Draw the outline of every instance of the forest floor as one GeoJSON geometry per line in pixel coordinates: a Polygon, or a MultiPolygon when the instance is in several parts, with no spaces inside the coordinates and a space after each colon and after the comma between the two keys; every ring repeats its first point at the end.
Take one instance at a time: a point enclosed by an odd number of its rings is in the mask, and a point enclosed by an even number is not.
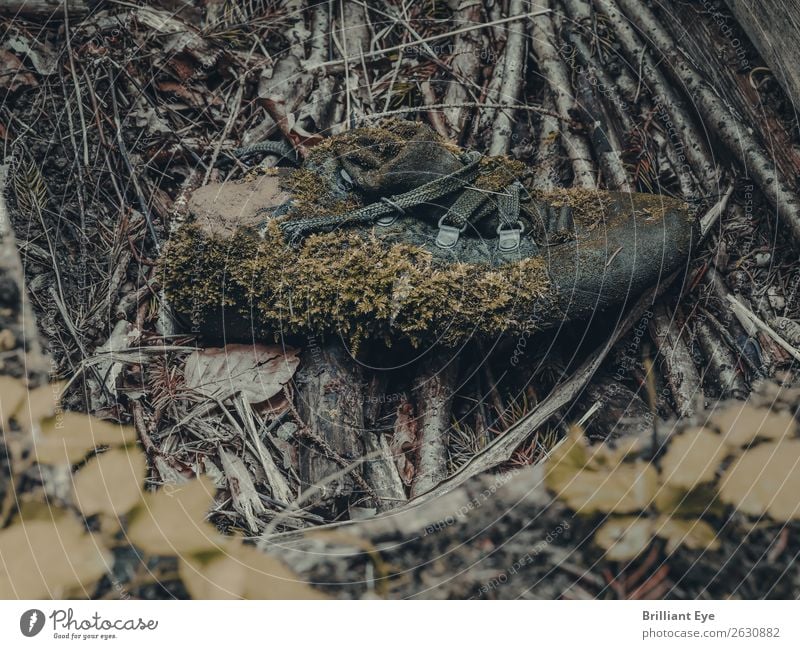
{"type": "MultiPolygon", "coordinates": [[[[296,572],[337,596],[538,597],[797,597],[800,589],[794,560],[799,549],[796,523],[746,524],[734,514],[715,523],[724,547],[709,561],[701,548],[655,543],[633,561],[612,561],[591,540],[603,524],[545,496],[541,463],[579,420],[588,439],[672,437],[703,419],[719,401],[748,398],[755,386],[795,385],[800,354],[800,267],[798,263],[800,136],[794,106],[722,2],[638,2],[634,0],[447,2],[317,3],[298,0],[206,1],[159,0],[143,6],[110,2],[90,8],[77,0],[66,13],[13,16],[0,7],[0,134],[7,196],[24,272],[53,381],[66,381],[65,407],[134,426],[148,457],[148,484],[161,486],[205,473],[221,488],[212,518],[219,529],[254,539],[283,555],[296,572]],[[564,326],[556,337],[469,344],[460,354],[465,379],[452,396],[446,479],[434,495],[402,506],[420,517],[386,530],[387,513],[368,498],[370,486],[358,470],[352,473],[363,490],[335,508],[304,507],[298,455],[309,442],[291,378],[314,350],[309,344],[272,373],[268,408],[242,397],[221,403],[192,384],[192,363],[214,364],[214,345],[173,322],[162,290],[159,261],[187,214],[192,193],[206,184],[252,178],[279,162],[277,155],[246,163],[232,154],[235,148],[267,140],[291,145],[301,157],[331,135],[388,115],[422,121],[461,146],[517,158],[533,168],[541,186],[657,193],[684,199],[703,227],[704,238],[681,276],[635,307],[623,322],[564,326]],[[364,519],[365,528],[336,531],[353,538],[300,537],[308,530],[364,519]],[[489,488],[492,506],[475,506],[449,524],[449,507],[471,503],[489,488]],[[338,544],[352,549],[339,556],[331,548],[338,544]],[[304,543],[324,552],[317,561],[304,543]]],[[[366,385],[368,433],[402,457],[407,451],[408,418],[420,415],[407,375],[402,386],[366,385]]],[[[794,413],[795,406],[760,393],[761,406],[794,413]]],[[[148,585],[136,594],[151,597],[176,593],[169,585],[148,585]]],[[[249,372],[259,365],[250,350],[241,361],[249,372]]]]}

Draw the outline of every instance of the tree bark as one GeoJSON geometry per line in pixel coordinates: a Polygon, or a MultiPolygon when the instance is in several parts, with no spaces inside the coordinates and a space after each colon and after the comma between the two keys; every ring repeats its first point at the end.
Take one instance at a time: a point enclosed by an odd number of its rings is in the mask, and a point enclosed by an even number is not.
{"type": "MultiPolygon", "coordinates": [[[[307,350],[308,362],[298,371],[297,392],[298,411],[307,428],[306,434],[301,436],[302,440],[299,454],[300,476],[303,491],[319,484],[319,499],[329,502],[333,500],[354,495],[357,490],[357,481],[346,467],[364,456],[364,446],[361,437],[364,431],[362,370],[338,339],[322,342],[311,337],[307,350]],[[337,477],[330,479],[336,473],[337,477]]],[[[356,467],[353,471],[361,471],[361,467],[356,467]]]]}
{"type": "Polygon", "coordinates": [[[417,467],[411,489],[411,497],[415,498],[433,489],[447,477],[447,452],[453,394],[458,372],[457,358],[440,353],[433,353],[423,362],[414,385],[415,408],[419,421],[419,437],[417,449],[417,467]]]}
{"type": "Polygon", "coordinates": [[[800,105],[800,54],[797,49],[797,44],[800,39],[800,0],[762,0],[755,2],[744,0],[725,0],[741,27],[746,33],[783,88],[791,98],[795,106],[800,105]]]}

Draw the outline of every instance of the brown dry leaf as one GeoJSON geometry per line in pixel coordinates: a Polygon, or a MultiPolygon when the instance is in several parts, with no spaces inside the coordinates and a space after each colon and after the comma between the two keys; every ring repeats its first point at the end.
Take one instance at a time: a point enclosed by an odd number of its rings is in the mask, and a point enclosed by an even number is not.
{"type": "Polygon", "coordinates": [[[244,597],[246,574],[246,568],[227,554],[220,554],[215,556],[209,561],[203,561],[197,557],[181,557],[179,564],[179,572],[181,579],[192,599],[196,600],[239,599],[244,597]]]}
{"type": "Polygon", "coordinates": [[[601,444],[591,448],[592,453],[589,462],[598,466],[615,466],[629,457],[640,453],[644,445],[644,440],[640,437],[630,437],[616,440],[613,448],[607,444],[601,444]]]}
{"type": "Polygon", "coordinates": [[[687,517],[694,517],[706,514],[722,515],[724,511],[724,506],[719,500],[715,485],[705,483],[688,491],[684,489],[666,485],[660,485],[654,499],[654,506],[657,511],[668,516],[687,517]]]}
{"type": "Polygon", "coordinates": [[[178,485],[168,485],[157,492],[146,495],[142,504],[131,513],[131,520],[128,530],[128,538],[130,542],[149,554],[162,555],[180,555],[217,550],[224,538],[210,523],[204,522],[213,500],[215,489],[210,478],[204,476],[190,482],[178,485]]]}
{"type": "Polygon", "coordinates": [[[59,412],[61,395],[65,384],[62,382],[43,385],[28,392],[27,397],[18,407],[14,414],[14,418],[24,431],[32,431],[38,428],[42,420],[52,417],[59,412]]]}
{"type": "Polygon", "coordinates": [[[27,388],[22,380],[6,376],[0,376],[0,430],[7,430],[8,422],[19,407],[23,400],[27,392],[27,388]]]}
{"type": "Polygon", "coordinates": [[[662,516],[656,522],[654,526],[656,535],[666,540],[666,551],[670,553],[675,551],[681,545],[692,550],[717,550],[721,546],[714,529],[707,522],[697,519],[681,519],[662,516]]]}
{"type": "Polygon", "coordinates": [[[712,481],[715,477],[717,468],[722,460],[729,452],[721,437],[708,429],[700,428],[690,428],[682,433],[673,437],[669,441],[669,448],[660,461],[662,479],[666,484],[690,490],[699,484],[712,481]]]}
{"type": "Polygon", "coordinates": [[[738,447],[748,444],[758,437],[774,440],[792,436],[797,431],[797,422],[789,412],[775,412],[766,408],[757,408],[748,403],[744,402],[740,404],[730,405],[718,409],[709,419],[710,424],[718,428],[723,436],[726,443],[733,447],[738,447]]]}
{"type": "Polygon", "coordinates": [[[136,441],[136,433],[133,428],[109,421],[101,420],[77,412],[63,412],[42,422],[40,436],[34,438],[34,450],[38,462],[44,464],[73,464],[81,460],[90,451],[101,446],[123,446],[136,441]]]}
{"type": "Polygon", "coordinates": [[[657,490],[658,478],[656,471],[650,463],[639,461],[595,470],[590,468],[576,470],[573,463],[577,456],[574,450],[568,450],[563,460],[554,465],[547,463],[546,486],[571,508],[580,513],[585,514],[600,512],[628,513],[643,510],[649,506],[657,490]]]}
{"type": "Polygon", "coordinates": [[[761,444],[744,452],[725,472],[720,482],[720,496],[721,500],[736,507],[741,512],[759,517],[766,513],[777,520],[784,521],[800,518],[800,440],[782,440],[777,442],[761,444]]]}
{"type": "Polygon", "coordinates": [[[193,352],[187,359],[185,367],[185,382],[188,387],[205,396],[221,399],[225,399],[241,391],[249,403],[260,403],[277,396],[294,374],[299,364],[298,350],[288,347],[256,344],[252,345],[230,344],[222,348],[209,348],[193,352]]]}
{"type": "Polygon", "coordinates": [[[4,45],[0,50],[0,69],[2,72],[0,75],[0,87],[5,91],[4,94],[12,92],[20,88],[34,88],[38,86],[36,78],[30,71],[26,70],[24,66],[18,58],[12,53],[7,50],[4,45]]]}
{"type": "Polygon", "coordinates": [[[179,569],[182,580],[193,599],[199,600],[216,599],[292,600],[307,599],[323,599],[324,595],[309,586],[277,559],[259,550],[253,546],[238,543],[226,545],[226,552],[216,555],[209,561],[204,561],[199,557],[182,558],[179,569]]]}
{"type": "Polygon", "coordinates": [[[198,108],[205,108],[207,104],[204,95],[197,90],[188,87],[185,84],[172,81],[163,81],[156,84],[159,90],[165,93],[171,94],[184,100],[189,105],[198,108]]]}
{"type": "Polygon", "coordinates": [[[323,599],[324,595],[309,586],[277,559],[250,545],[241,544],[234,550],[233,555],[236,560],[246,567],[244,597],[250,599],[291,600],[310,599],[323,599]]]}
{"type": "Polygon", "coordinates": [[[114,449],[90,459],[77,473],[73,482],[74,501],[84,515],[104,514],[114,518],[118,518],[133,509],[141,500],[144,494],[142,487],[146,472],[146,462],[143,453],[137,449],[114,449]]]}
{"type": "Polygon", "coordinates": [[[113,560],[110,552],[100,544],[94,536],[86,533],[82,524],[69,514],[55,521],[44,521],[20,522],[0,532],[0,599],[26,599],[61,598],[76,587],[87,585],[103,576],[109,570],[113,560]]]}
{"type": "Polygon", "coordinates": [[[595,542],[606,551],[606,558],[613,561],[624,561],[633,559],[647,549],[653,537],[653,520],[639,517],[612,517],[603,524],[597,531],[594,537],[595,542]]]}

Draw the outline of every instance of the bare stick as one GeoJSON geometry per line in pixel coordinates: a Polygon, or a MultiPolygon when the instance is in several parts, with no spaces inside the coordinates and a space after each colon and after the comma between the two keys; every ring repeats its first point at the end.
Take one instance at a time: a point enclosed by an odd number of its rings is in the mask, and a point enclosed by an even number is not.
{"type": "Polygon", "coordinates": [[[659,54],[672,60],[670,71],[685,87],[694,100],[706,124],[722,141],[734,155],[740,156],[747,170],[754,178],[764,194],[790,229],[796,239],[800,242],[800,200],[787,181],[777,169],[771,157],[748,127],[734,115],[675,45],[674,41],[664,29],[653,12],[647,6],[632,0],[619,0],[620,4],[630,15],[634,15],[651,42],[660,50],[659,54]]]}
{"type": "MultiPolygon", "coordinates": [[[[432,35],[428,37],[414,40],[402,44],[376,50],[365,54],[365,58],[370,59],[381,58],[390,53],[405,49],[412,46],[428,44],[435,41],[452,38],[454,36],[479,29],[487,28],[527,18],[533,18],[550,12],[549,8],[547,10],[531,12],[518,15],[514,15],[485,23],[480,23],[475,25],[471,25],[444,33],[432,35]]],[[[306,69],[310,71],[320,68],[326,68],[340,66],[346,62],[341,59],[337,59],[329,61],[311,64],[306,69]]]]}
{"type": "Polygon", "coordinates": [[[447,477],[447,446],[450,423],[453,392],[457,376],[457,359],[443,353],[433,353],[424,362],[415,381],[414,394],[419,421],[420,436],[418,441],[416,473],[411,488],[411,497],[415,498],[433,489],[447,477]]]}
{"type": "MultiPolygon", "coordinates": [[[[459,78],[469,80],[474,84],[478,84],[481,65],[480,54],[483,44],[481,32],[471,31],[457,35],[454,40],[454,53],[450,63],[455,78],[448,84],[443,103],[450,105],[462,104],[470,100],[475,100],[474,94],[466,83],[461,82],[459,78]]],[[[481,2],[461,3],[454,15],[454,24],[479,24],[481,20],[481,2]]],[[[450,130],[451,135],[456,136],[463,133],[468,114],[463,108],[454,106],[444,110],[444,115],[450,130]]]]}
{"type": "MultiPolygon", "coordinates": [[[[628,19],[622,12],[614,0],[595,0],[595,4],[606,16],[613,26],[615,35],[626,54],[630,65],[635,69],[640,66],[642,72],[652,84],[651,91],[655,94],[654,103],[661,120],[665,122],[665,129],[673,133],[678,142],[671,143],[679,148],[699,177],[704,191],[713,191],[716,185],[716,171],[710,154],[705,144],[706,138],[696,126],[692,118],[683,107],[683,100],[658,68],[653,56],[644,45],[628,19]]],[[[659,56],[665,56],[667,51],[660,51],[659,56]]],[[[636,5],[644,11],[647,7],[636,5]]],[[[638,20],[641,12],[636,14],[638,20]]]]}
{"type": "MultiPolygon", "coordinates": [[[[570,121],[570,111],[574,105],[574,98],[571,93],[571,85],[568,72],[556,46],[556,38],[551,14],[552,0],[546,0],[547,14],[540,16],[534,21],[532,32],[532,47],[536,55],[541,74],[548,84],[559,116],[566,121],[570,121]]],[[[575,133],[564,133],[562,143],[572,163],[575,187],[590,188],[595,186],[595,175],[591,161],[591,155],[588,144],[582,135],[575,133]]]]}
{"type": "MultiPolygon", "coordinates": [[[[502,72],[500,76],[501,81],[497,98],[498,103],[509,107],[497,111],[492,128],[489,149],[489,155],[501,155],[507,153],[514,124],[514,111],[511,106],[517,103],[520,95],[525,74],[525,69],[527,34],[527,20],[523,19],[508,24],[508,35],[502,61],[502,72]]],[[[521,14],[527,2],[523,0],[511,0],[509,11],[513,14],[521,14]]]]}
{"type": "Polygon", "coordinates": [[[743,396],[747,394],[745,382],[738,370],[738,363],[735,355],[727,346],[704,321],[698,320],[695,325],[695,334],[709,366],[703,371],[703,378],[706,382],[710,378],[716,381],[721,399],[730,396],[743,396]]]}
{"type": "Polygon", "coordinates": [[[674,315],[670,316],[664,306],[660,305],[654,309],[654,316],[649,325],[651,335],[666,365],[665,375],[677,407],[680,416],[691,416],[694,412],[694,408],[699,399],[702,403],[703,394],[700,382],[700,377],[694,364],[689,348],[681,336],[682,330],[674,315]]]}

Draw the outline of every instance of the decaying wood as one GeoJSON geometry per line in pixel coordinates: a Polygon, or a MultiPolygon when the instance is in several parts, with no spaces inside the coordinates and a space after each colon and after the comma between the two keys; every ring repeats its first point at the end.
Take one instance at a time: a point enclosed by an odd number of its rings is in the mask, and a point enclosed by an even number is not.
{"type": "Polygon", "coordinates": [[[415,409],[418,419],[418,431],[416,472],[411,487],[411,497],[415,498],[432,490],[447,477],[447,457],[448,435],[451,423],[452,401],[458,373],[458,358],[444,353],[431,353],[423,361],[417,372],[414,388],[415,409]]]}
{"type": "MultiPolygon", "coordinates": [[[[517,104],[525,76],[525,64],[527,52],[527,31],[528,19],[524,19],[510,23],[507,27],[508,34],[502,59],[497,65],[502,71],[495,70],[495,75],[502,80],[498,89],[497,102],[508,107],[500,109],[495,113],[488,153],[492,155],[503,155],[507,153],[514,124],[515,109],[511,107],[517,104]]],[[[509,7],[509,15],[521,15],[528,4],[525,0],[511,0],[509,7]]]]}
{"type": "MultiPolygon", "coordinates": [[[[450,135],[456,139],[465,132],[468,121],[469,111],[464,108],[452,106],[478,100],[475,93],[480,91],[478,83],[482,63],[481,54],[485,51],[485,43],[480,31],[469,31],[457,35],[453,42],[453,55],[450,65],[454,78],[448,83],[443,103],[450,107],[442,110],[450,130],[450,135]]],[[[482,7],[480,2],[462,2],[454,13],[454,23],[459,24],[478,24],[482,17],[482,7]]]]}
{"type": "MultiPolygon", "coordinates": [[[[741,157],[761,190],[780,215],[796,239],[800,242],[800,200],[786,178],[776,169],[772,158],[746,124],[735,116],[676,46],[674,41],[664,29],[655,15],[647,6],[633,0],[618,0],[629,16],[635,16],[637,23],[661,55],[671,60],[670,72],[693,99],[705,123],[734,154],[741,157]]],[[[608,3],[614,0],[600,0],[608,3]]]]}
{"type": "MultiPolygon", "coordinates": [[[[327,477],[340,471],[345,466],[363,457],[364,449],[362,437],[364,428],[362,372],[360,367],[339,340],[322,342],[312,341],[306,351],[304,362],[297,374],[297,407],[308,434],[302,437],[299,456],[302,487],[303,491],[322,481],[327,477]]],[[[357,491],[356,482],[352,475],[348,474],[334,480],[322,488],[321,499],[329,501],[338,497],[351,496],[357,491]]]]}
{"type": "MultiPolygon", "coordinates": [[[[574,99],[572,95],[568,71],[561,57],[557,44],[552,16],[549,12],[533,19],[532,36],[532,48],[535,53],[540,72],[546,83],[553,98],[558,114],[562,121],[560,128],[571,121],[570,111],[574,108],[574,99]]],[[[573,186],[577,187],[590,188],[595,186],[595,175],[592,168],[591,155],[588,145],[582,134],[571,132],[562,132],[562,139],[561,143],[571,160],[574,177],[573,186]]],[[[546,9],[553,9],[551,0],[545,3],[546,9]]]]}
{"type": "Polygon", "coordinates": [[[690,351],[682,335],[684,329],[683,324],[677,317],[678,313],[669,314],[663,304],[654,308],[654,315],[649,324],[651,336],[658,348],[660,356],[666,366],[665,377],[668,383],[679,414],[683,416],[691,416],[695,411],[695,407],[698,403],[703,404],[704,399],[699,376],[690,351]]]}
{"type": "Polygon", "coordinates": [[[694,332],[706,359],[707,365],[702,372],[702,377],[705,383],[710,384],[713,390],[719,398],[726,398],[731,396],[742,397],[747,393],[745,382],[739,370],[739,364],[733,352],[705,322],[699,320],[695,325],[694,332]]]}
{"type": "MultiPolygon", "coordinates": [[[[622,102],[615,84],[602,65],[596,65],[588,46],[581,34],[568,35],[566,44],[571,48],[565,52],[565,59],[571,63],[574,70],[573,77],[579,102],[579,108],[584,115],[589,126],[590,138],[594,152],[604,176],[606,188],[626,192],[631,192],[630,180],[621,160],[623,134],[619,129],[632,130],[631,119],[622,108],[622,102]],[[602,94],[597,90],[602,87],[602,94]]],[[[592,17],[587,4],[573,0],[564,0],[564,5],[571,19],[577,23],[591,24],[592,17]]]]}
{"type": "Polygon", "coordinates": [[[615,36],[629,60],[641,73],[655,95],[654,103],[660,119],[666,114],[669,118],[670,122],[665,129],[675,135],[678,141],[672,145],[681,148],[681,154],[688,161],[691,171],[696,174],[701,185],[707,191],[713,191],[716,185],[716,170],[704,136],[692,119],[687,105],[661,71],[656,62],[666,53],[659,50],[655,55],[644,45],[629,18],[624,15],[617,4],[616,0],[595,0],[596,7],[605,14],[613,26],[615,36]]]}
{"type": "Polygon", "coordinates": [[[587,403],[592,404],[586,414],[594,410],[584,424],[588,435],[593,439],[611,440],[646,434],[652,429],[652,412],[640,395],[627,388],[624,384],[611,377],[599,377],[588,385],[586,391],[587,403]]]}
{"type": "Polygon", "coordinates": [[[86,0],[4,0],[0,5],[0,14],[30,17],[39,19],[46,18],[60,21],[64,19],[65,7],[70,17],[78,18],[87,15],[91,9],[90,3],[86,0]]]}
{"type": "Polygon", "coordinates": [[[745,0],[725,0],[739,24],[746,33],[757,50],[792,100],[795,106],[800,105],[800,59],[798,55],[797,45],[800,40],[800,0],[761,0],[757,2],[749,2],[745,0]]]}

